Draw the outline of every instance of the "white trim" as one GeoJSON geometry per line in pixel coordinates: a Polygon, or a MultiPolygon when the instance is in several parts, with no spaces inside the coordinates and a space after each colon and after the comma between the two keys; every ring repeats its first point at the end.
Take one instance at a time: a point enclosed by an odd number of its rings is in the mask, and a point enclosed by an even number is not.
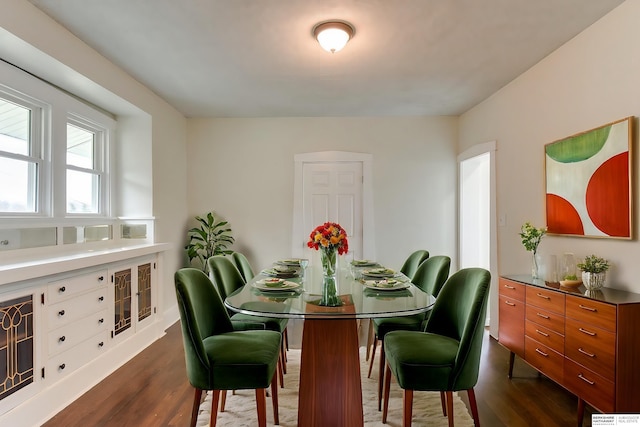
{"type": "Polygon", "coordinates": [[[294,192],[293,209],[292,247],[292,256],[303,256],[303,246],[293,238],[304,234],[302,217],[303,203],[303,167],[304,163],[349,162],[361,162],[363,174],[363,197],[362,201],[363,223],[363,258],[370,259],[376,259],[373,206],[373,155],[368,153],[360,153],[336,151],[327,151],[323,152],[317,152],[297,154],[294,157],[294,192]]]}

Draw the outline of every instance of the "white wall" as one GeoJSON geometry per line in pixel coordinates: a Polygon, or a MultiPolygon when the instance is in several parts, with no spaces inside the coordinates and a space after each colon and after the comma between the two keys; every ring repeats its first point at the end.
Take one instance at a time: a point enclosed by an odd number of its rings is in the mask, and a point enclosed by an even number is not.
{"type": "MultiPolygon", "coordinates": [[[[545,226],[544,183],[544,144],[629,116],[640,116],[640,49],[637,44],[640,39],[640,1],[628,0],[610,13],[482,103],[460,117],[460,150],[488,140],[497,140],[497,191],[498,215],[506,215],[506,226],[498,228],[499,268],[500,274],[525,274],[530,271],[531,255],[522,247],[518,234],[521,225],[528,220],[537,226],[545,226]]],[[[599,239],[555,236],[545,236],[538,251],[543,255],[573,252],[578,258],[594,253],[610,260],[613,264],[607,286],[640,292],[640,265],[638,261],[640,246],[638,240],[599,239]]],[[[638,195],[640,188],[637,178],[638,164],[636,130],[633,142],[634,170],[634,210],[633,221],[637,237],[638,217],[638,195]]]]}
{"type": "Polygon", "coordinates": [[[365,212],[365,216],[374,214],[377,259],[389,266],[398,268],[411,251],[424,248],[434,254],[447,254],[456,262],[457,223],[456,218],[456,169],[457,117],[430,117],[376,118],[192,119],[188,120],[188,147],[189,215],[194,216],[213,210],[229,221],[237,241],[234,248],[246,253],[255,268],[261,268],[278,258],[290,256],[293,202],[294,154],[322,151],[343,151],[373,154],[374,212],[365,212]]]}
{"type": "Polygon", "coordinates": [[[187,219],[186,198],[186,119],[171,106],[43,13],[26,0],[13,0],[2,5],[0,16],[0,57],[93,103],[122,119],[119,131],[120,151],[116,157],[123,158],[129,153],[125,189],[126,199],[117,201],[116,215],[156,216],[155,241],[174,244],[164,258],[163,280],[165,285],[163,296],[165,307],[176,320],[173,272],[184,263],[184,230],[187,219]]]}

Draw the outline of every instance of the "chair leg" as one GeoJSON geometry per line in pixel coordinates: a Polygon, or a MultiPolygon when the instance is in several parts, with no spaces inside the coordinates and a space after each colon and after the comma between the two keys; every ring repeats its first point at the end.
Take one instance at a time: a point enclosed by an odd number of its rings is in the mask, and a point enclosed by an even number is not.
{"type": "Polygon", "coordinates": [[[378,391],[378,410],[381,411],[381,406],[383,386],[383,375],[385,363],[386,356],[384,350],[384,341],[381,341],[380,352],[380,364],[379,368],[378,391]]]}
{"type": "Polygon", "coordinates": [[[202,394],[202,390],[197,388],[196,387],[194,398],[191,417],[190,427],[195,427],[198,413],[201,402],[202,394]]]}
{"type": "Polygon", "coordinates": [[[385,370],[384,393],[384,401],[382,421],[384,423],[386,423],[388,411],[389,399],[390,390],[391,376],[391,370],[388,364],[385,370]]]}
{"type": "Polygon", "coordinates": [[[217,418],[217,413],[220,397],[220,390],[213,390],[212,393],[212,403],[211,408],[210,423],[210,427],[214,427],[216,426],[217,418]]]}
{"type": "Polygon", "coordinates": [[[373,343],[374,337],[375,339],[375,334],[373,326],[373,320],[369,318],[368,327],[367,337],[366,352],[366,356],[365,360],[368,361],[370,356],[371,351],[371,347],[373,343]]]}
{"type": "Polygon", "coordinates": [[[271,391],[272,403],[274,418],[274,424],[279,426],[279,410],[278,397],[277,375],[275,372],[271,381],[271,391]]]}
{"type": "Polygon", "coordinates": [[[376,337],[374,336],[373,340],[373,344],[371,353],[369,366],[367,378],[370,378],[374,362],[376,349],[377,347],[377,343],[378,341],[376,337]]]}
{"type": "Polygon", "coordinates": [[[453,402],[453,396],[452,391],[446,391],[447,410],[448,422],[448,426],[450,427],[454,427],[454,423],[453,402]]]}
{"type": "Polygon", "coordinates": [[[226,400],[227,394],[227,390],[221,390],[220,403],[220,412],[224,412],[225,410],[226,400]]]}
{"type": "Polygon", "coordinates": [[[480,427],[479,417],[476,399],[475,394],[473,388],[467,389],[469,401],[471,408],[472,416],[474,421],[475,427],[480,427]]]}
{"type": "Polygon", "coordinates": [[[266,390],[261,388],[255,390],[257,410],[258,424],[259,427],[266,427],[266,390]]]}
{"type": "Polygon", "coordinates": [[[283,361],[283,357],[284,357],[282,353],[280,353],[278,358],[278,362],[276,370],[279,376],[280,384],[281,388],[284,388],[284,378],[283,373],[284,369],[283,366],[284,362],[283,361]]]}
{"type": "Polygon", "coordinates": [[[288,351],[289,349],[288,334],[288,330],[289,329],[285,328],[283,336],[285,344],[286,350],[288,351]]]}
{"type": "Polygon", "coordinates": [[[402,427],[411,427],[412,413],[413,390],[408,390],[404,389],[403,392],[403,422],[402,427]]]}
{"type": "Polygon", "coordinates": [[[441,391],[440,393],[441,401],[442,406],[443,416],[447,417],[446,402],[445,393],[441,391]]]}
{"type": "Polygon", "coordinates": [[[282,362],[283,374],[286,374],[287,355],[286,350],[285,341],[283,338],[281,341],[281,347],[280,354],[281,352],[282,362]]]}

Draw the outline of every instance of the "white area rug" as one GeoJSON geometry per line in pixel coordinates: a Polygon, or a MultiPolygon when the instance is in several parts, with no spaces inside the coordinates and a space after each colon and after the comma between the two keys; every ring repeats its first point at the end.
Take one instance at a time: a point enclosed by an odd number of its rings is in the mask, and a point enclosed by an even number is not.
{"type": "MultiPolygon", "coordinates": [[[[374,369],[370,378],[366,377],[368,366],[364,356],[364,348],[361,348],[361,366],[364,422],[366,427],[380,427],[384,426],[397,427],[402,425],[402,391],[395,382],[391,383],[389,409],[387,424],[382,423],[382,412],[377,411],[377,402],[378,366],[379,354],[377,354],[374,369]]],[[[285,377],[285,388],[278,388],[280,425],[284,427],[297,427],[297,414],[299,374],[300,350],[292,349],[287,352],[288,359],[287,370],[285,377]]],[[[225,412],[218,412],[217,426],[224,427],[252,427],[257,425],[257,416],[254,390],[240,390],[234,395],[229,392],[227,398],[225,412]]],[[[416,427],[431,426],[448,426],[447,418],[442,415],[440,394],[436,392],[415,392],[414,396],[412,425],[416,427]]],[[[454,392],[454,420],[456,427],[473,427],[473,421],[465,405],[458,395],[454,392]]],[[[208,393],[200,408],[197,426],[205,427],[209,425],[211,402],[211,394],[208,393]]],[[[271,398],[267,396],[267,425],[273,426],[273,418],[271,398]]]]}

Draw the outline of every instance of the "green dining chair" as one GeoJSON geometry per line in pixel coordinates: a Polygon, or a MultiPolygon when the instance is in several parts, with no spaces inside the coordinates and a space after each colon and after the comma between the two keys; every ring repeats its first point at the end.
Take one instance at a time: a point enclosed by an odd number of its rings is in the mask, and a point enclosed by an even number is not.
{"type": "MultiPolygon", "coordinates": [[[[207,260],[209,271],[209,276],[219,292],[222,299],[226,299],[230,295],[245,285],[245,283],[239,271],[227,256],[219,255],[215,255],[207,260]]],[[[279,375],[281,386],[284,387],[284,378],[283,376],[286,372],[286,355],[284,341],[284,337],[288,323],[288,319],[255,316],[228,311],[235,329],[255,329],[254,325],[259,324],[265,329],[280,332],[283,336],[279,375]]]]}
{"type": "Polygon", "coordinates": [[[382,421],[386,423],[388,409],[390,385],[392,373],[403,390],[403,427],[411,426],[413,394],[414,390],[425,391],[440,391],[443,405],[443,413],[448,416],[449,426],[453,426],[453,391],[467,390],[472,414],[476,427],[480,426],[474,388],[478,380],[480,359],[491,275],[487,270],[479,268],[469,268],[458,271],[449,278],[443,287],[432,310],[424,332],[408,331],[391,331],[384,337],[384,351],[387,361],[385,376],[384,405],[382,421]]]}
{"type": "Polygon", "coordinates": [[[200,269],[184,268],[175,272],[175,286],[184,346],[187,376],[190,383],[195,389],[190,425],[195,427],[203,391],[213,390],[210,426],[216,427],[217,409],[221,390],[255,389],[257,409],[258,425],[262,427],[266,426],[266,388],[271,386],[271,393],[275,424],[279,424],[277,385],[276,373],[281,342],[281,335],[275,331],[265,330],[235,331],[221,298],[208,277],[200,269]]]}
{"type": "MultiPolygon", "coordinates": [[[[427,293],[437,297],[442,287],[445,283],[449,276],[451,262],[450,257],[441,255],[429,258],[422,262],[413,276],[412,283],[427,293]]],[[[375,353],[378,341],[379,340],[383,342],[387,333],[396,330],[420,331],[424,329],[425,321],[429,315],[429,312],[415,315],[373,319],[374,340],[373,345],[373,349],[368,372],[370,378],[375,358],[375,353]]],[[[382,349],[380,355],[378,386],[378,409],[381,410],[384,371],[385,363],[385,355],[382,349]]]]}
{"type": "MultiPolygon", "coordinates": [[[[420,264],[424,261],[429,258],[429,252],[426,250],[416,250],[407,257],[400,270],[401,274],[402,273],[410,279],[412,279],[420,264]]],[[[373,359],[373,354],[376,349],[372,347],[375,340],[373,321],[370,319],[369,324],[366,351],[366,356],[365,360],[370,361],[370,355],[373,359]]]]}
{"type": "Polygon", "coordinates": [[[239,271],[246,284],[247,283],[254,278],[254,273],[252,268],[248,260],[245,255],[239,252],[233,252],[231,255],[231,259],[236,267],[239,271]]]}

